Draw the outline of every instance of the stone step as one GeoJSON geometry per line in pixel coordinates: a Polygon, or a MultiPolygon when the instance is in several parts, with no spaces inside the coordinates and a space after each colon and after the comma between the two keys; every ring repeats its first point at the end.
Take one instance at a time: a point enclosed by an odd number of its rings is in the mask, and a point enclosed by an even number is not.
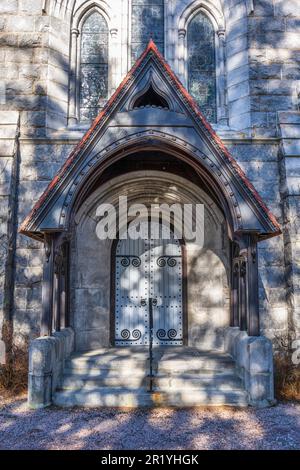
{"type": "MultiPolygon", "coordinates": [[[[135,364],[133,368],[132,364],[124,363],[121,364],[116,362],[112,364],[104,364],[100,365],[90,364],[66,363],[65,368],[65,373],[69,374],[80,375],[85,374],[89,374],[93,376],[97,375],[106,376],[115,374],[119,374],[125,376],[131,373],[138,375],[144,374],[143,375],[147,374],[149,369],[148,364],[135,364]]],[[[158,369],[154,366],[154,370],[158,369]]]]}
{"type": "Polygon", "coordinates": [[[123,389],[95,387],[91,389],[59,391],[55,393],[53,403],[58,406],[65,407],[81,406],[90,407],[140,407],[138,406],[144,407],[151,406],[152,401],[151,400],[150,394],[140,389],[129,390],[125,388],[123,389]]]}
{"type": "Polygon", "coordinates": [[[164,349],[160,348],[154,351],[154,355],[158,356],[161,361],[174,361],[172,360],[181,361],[187,361],[199,360],[202,362],[208,360],[217,362],[221,361],[227,363],[227,362],[232,363],[233,361],[232,357],[228,354],[223,352],[217,351],[207,351],[207,352],[194,349],[195,348],[186,348],[179,350],[178,349],[166,348],[164,349]]]}
{"type": "MultiPolygon", "coordinates": [[[[84,374],[89,374],[94,376],[98,375],[105,376],[112,374],[128,375],[129,372],[138,375],[147,374],[149,370],[149,362],[132,364],[127,362],[113,362],[106,364],[81,363],[68,361],[65,366],[65,372],[69,374],[79,375],[84,374]]],[[[171,374],[175,375],[184,373],[198,375],[204,374],[208,376],[225,375],[229,373],[235,374],[235,368],[234,364],[224,364],[207,362],[203,363],[176,362],[172,361],[173,362],[153,363],[153,372],[160,374],[171,374]]]]}
{"type": "MultiPolygon", "coordinates": [[[[164,391],[181,389],[182,390],[191,390],[210,389],[210,388],[222,391],[243,390],[242,383],[238,376],[234,374],[207,375],[203,374],[178,374],[176,375],[173,374],[169,375],[157,375],[151,380],[156,390],[164,391]]],[[[147,382],[149,382],[150,378],[147,378],[147,382]]]]}
{"type": "Polygon", "coordinates": [[[81,357],[72,357],[66,361],[66,367],[77,367],[75,368],[84,367],[92,367],[90,368],[101,367],[128,367],[132,368],[140,366],[145,366],[148,361],[148,357],[145,353],[145,355],[138,355],[130,357],[123,357],[111,355],[96,356],[92,357],[85,356],[81,357]]]}
{"type": "Polygon", "coordinates": [[[243,391],[223,391],[211,389],[198,390],[191,392],[187,390],[177,390],[169,392],[158,392],[150,394],[140,389],[134,390],[96,387],[91,389],[59,391],[55,393],[53,401],[55,405],[63,407],[83,406],[88,407],[141,407],[164,406],[174,406],[183,407],[212,405],[215,406],[223,405],[242,406],[247,406],[247,394],[243,391]]]}
{"type": "Polygon", "coordinates": [[[83,352],[78,352],[74,353],[71,357],[73,359],[78,359],[84,361],[88,360],[89,361],[94,360],[96,361],[100,359],[114,359],[118,358],[122,359],[141,358],[148,356],[149,352],[147,348],[143,347],[129,348],[131,347],[121,347],[119,348],[111,348],[101,349],[83,352]]]}
{"type": "Polygon", "coordinates": [[[209,359],[192,359],[187,361],[181,360],[163,360],[158,362],[157,367],[158,373],[177,372],[188,372],[196,374],[197,373],[201,374],[201,372],[206,371],[214,371],[219,373],[232,371],[233,373],[235,369],[235,365],[233,361],[225,361],[209,359]]]}
{"type": "Polygon", "coordinates": [[[229,405],[247,406],[247,394],[243,389],[242,384],[235,371],[235,365],[230,356],[216,351],[206,353],[190,348],[154,348],[154,352],[153,382],[154,392],[151,394],[147,392],[149,385],[149,364],[147,348],[129,348],[112,348],[75,354],[66,362],[61,389],[56,392],[54,399],[54,403],[59,406],[82,406],[99,407],[106,406],[129,407],[176,406],[229,405]]]}
{"type": "Polygon", "coordinates": [[[106,374],[99,375],[99,370],[97,375],[85,374],[65,374],[63,378],[61,389],[80,389],[84,388],[105,387],[112,387],[125,388],[136,389],[140,387],[147,387],[147,381],[145,371],[141,374],[132,374],[127,372],[127,374],[115,374],[104,375],[106,374]]]}
{"type": "Polygon", "coordinates": [[[83,377],[95,379],[93,378],[103,379],[113,377],[119,377],[123,379],[129,376],[137,378],[145,377],[148,373],[149,369],[145,367],[137,367],[133,370],[120,368],[100,367],[95,368],[83,367],[65,367],[64,372],[65,376],[71,376],[81,378],[83,377]]]}
{"type": "MultiPolygon", "coordinates": [[[[102,356],[89,357],[72,357],[66,362],[65,367],[69,370],[87,372],[90,370],[124,370],[124,371],[140,369],[148,370],[149,366],[149,360],[147,355],[137,355],[130,358],[111,355],[102,356]]],[[[206,357],[169,358],[169,359],[164,357],[160,359],[154,357],[153,364],[153,368],[163,372],[173,371],[175,372],[188,371],[196,373],[201,373],[201,371],[214,371],[219,372],[233,370],[235,369],[235,365],[231,358],[211,358],[206,356],[206,357]]]]}
{"type": "MultiPolygon", "coordinates": [[[[146,387],[149,383],[149,377],[147,377],[145,371],[134,371],[130,373],[122,374],[116,374],[115,371],[108,371],[108,374],[102,372],[106,371],[101,370],[92,374],[88,373],[84,374],[80,373],[74,374],[69,371],[64,375],[61,389],[77,389],[109,386],[107,387],[131,388],[146,387]]],[[[201,374],[178,374],[158,375],[153,378],[153,384],[157,390],[182,389],[188,389],[193,390],[207,387],[211,387],[220,390],[242,389],[241,380],[234,374],[223,373],[219,374],[211,373],[207,374],[203,373],[201,374]]]]}
{"type": "Polygon", "coordinates": [[[72,366],[70,365],[64,368],[64,374],[69,376],[72,375],[77,377],[81,377],[83,376],[93,378],[97,377],[100,378],[104,378],[113,376],[126,377],[130,374],[130,375],[136,377],[146,376],[149,370],[147,367],[137,367],[132,370],[130,369],[119,367],[112,367],[107,366],[95,367],[92,368],[87,366],[72,366]]]}

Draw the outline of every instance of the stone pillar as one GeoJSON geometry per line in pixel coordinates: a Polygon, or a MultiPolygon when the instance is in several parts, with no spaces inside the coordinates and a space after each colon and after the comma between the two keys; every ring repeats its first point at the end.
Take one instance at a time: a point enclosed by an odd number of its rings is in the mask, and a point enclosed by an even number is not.
{"type": "Polygon", "coordinates": [[[36,339],[31,342],[29,349],[29,366],[28,389],[28,402],[30,407],[35,408],[42,408],[50,405],[52,401],[52,372],[55,361],[55,349],[53,346],[53,342],[52,338],[45,336],[46,337],[36,339]]]}
{"type": "Polygon", "coordinates": [[[240,327],[242,331],[247,331],[250,336],[259,336],[259,304],[258,281],[258,271],[257,248],[257,233],[252,232],[242,234],[240,241],[240,278],[239,291],[240,327]]]}
{"type": "Polygon", "coordinates": [[[77,62],[78,48],[78,41],[79,31],[77,28],[73,28],[71,32],[71,42],[70,65],[70,77],[69,100],[69,112],[68,125],[76,125],[78,122],[78,114],[77,91],[77,70],[78,66],[77,62]]]}
{"type": "Polygon", "coordinates": [[[118,81],[119,76],[118,71],[118,29],[113,27],[110,31],[111,41],[110,40],[109,69],[109,95],[113,94],[119,84],[118,81]]]}
{"type": "Polygon", "coordinates": [[[239,325],[239,299],[238,295],[239,281],[239,261],[235,259],[233,261],[232,273],[231,298],[231,326],[234,327],[238,327],[239,325]]]}
{"type": "Polygon", "coordinates": [[[53,321],[54,331],[60,331],[61,323],[61,280],[62,260],[61,253],[59,252],[55,254],[54,261],[54,270],[53,293],[53,316],[54,322],[53,321]]]}
{"type": "Polygon", "coordinates": [[[179,29],[178,34],[178,43],[179,41],[178,49],[179,53],[178,62],[178,74],[180,78],[180,79],[186,88],[188,87],[187,78],[187,72],[186,67],[187,69],[186,56],[186,29],[179,29]]]}
{"type": "Polygon", "coordinates": [[[44,263],[43,272],[42,295],[42,307],[41,330],[41,336],[46,336],[51,335],[52,331],[53,290],[53,240],[47,235],[45,235],[45,242],[44,263]]]}
{"type": "Polygon", "coordinates": [[[54,331],[60,331],[61,327],[68,327],[67,308],[68,308],[67,301],[69,292],[68,291],[69,287],[68,282],[68,238],[65,234],[57,237],[55,241],[54,259],[53,288],[53,327],[54,331]]]}
{"type": "Polygon", "coordinates": [[[248,236],[247,257],[247,302],[248,300],[247,311],[248,315],[247,320],[247,328],[249,336],[259,336],[260,332],[259,319],[259,304],[258,281],[258,270],[257,247],[257,242],[255,234],[248,236]]]}
{"type": "Polygon", "coordinates": [[[260,407],[264,407],[274,405],[275,401],[274,396],[273,366],[273,357],[272,344],[270,340],[262,336],[258,337],[249,336],[245,331],[241,331],[236,327],[229,327],[225,332],[225,351],[231,355],[236,362],[236,370],[242,381],[245,389],[248,395],[248,403],[253,406],[260,407]]]}
{"type": "Polygon", "coordinates": [[[61,269],[60,284],[60,289],[59,287],[60,295],[60,328],[64,328],[68,326],[67,315],[67,285],[66,281],[67,267],[65,262],[65,258],[64,256],[62,263],[61,269]]]}
{"type": "Polygon", "coordinates": [[[69,296],[70,292],[69,277],[69,251],[70,249],[69,244],[69,240],[63,244],[63,258],[61,282],[61,328],[65,328],[70,326],[69,315],[69,296]]]}
{"type": "Polygon", "coordinates": [[[239,320],[240,328],[243,332],[247,330],[247,267],[245,259],[241,258],[239,265],[239,291],[238,295],[239,303],[239,320]]]}
{"type": "Polygon", "coordinates": [[[219,55],[217,63],[219,65],[218,70],[218,78],[217,82],[218,94],[218,122],[221,124],[227,124],[226,101],[226,87],[225,64],[225,56],[226,58],[225,51],[225,30],[222,29],[217,32],[219,45],[216,52],[219,55]]]}

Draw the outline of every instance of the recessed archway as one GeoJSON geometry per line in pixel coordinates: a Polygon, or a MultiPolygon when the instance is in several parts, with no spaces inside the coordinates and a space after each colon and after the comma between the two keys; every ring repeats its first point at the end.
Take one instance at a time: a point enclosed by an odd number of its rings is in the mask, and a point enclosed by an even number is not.
{"type": "MultiPolygon", "coordinates": [[[[73,231],[74,235],[72,254],[72,273],[81,273],[80,277],[73,278],[71,287],[73,302],[71,310],[73,317],[71,321],[76,333],[78,351],[114,345],[115,298],[113,286],[115,281],[115,257],[110,255],[115,253],[116,242],[112,240],[99,241],[96,235],[96,229],[99,218],[95,215],[100,203],[109,203],[117,207],[120,196],[128,196],[128,204],[144,204],[147,208],[154,204],[203,204],[205,209],[205,223],[204,246],[199,246],[196,241],[184,240],[184,254],[183,282],[186,283],[183,299],[186,316],[182,324],[184,332],[182,343],[202,349],[222,349],[224,329],[230,325],[229,289],[230,285],[230,243],[226,229],[225,217],[216,203],[208,193],[195,182],[188,180],[184,174],[179,175],[177,170],[185,168],[180,165],[176,170],[176,159],[173,158],[173,172],[167,170],[167,160],[160,162],[164,169],[155,169],[149,157],[148,169],[144,153],[144,170],[132,171],[134,160],[129,158],[123,168],[119,163],[119,174],[112,178],[103,174],[102,184],[93,189],[74,217],[73,231]]],[[[133,275],[138,275],[138,270],[133,275]]]]}

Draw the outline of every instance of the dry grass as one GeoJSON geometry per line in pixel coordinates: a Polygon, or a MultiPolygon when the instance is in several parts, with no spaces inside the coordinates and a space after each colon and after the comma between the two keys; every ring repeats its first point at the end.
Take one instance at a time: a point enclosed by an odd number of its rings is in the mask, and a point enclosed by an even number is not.
{"type": "Polygon", "coordinates": [[[0,365],[0,394],[5,397],[17,396],[23,393],[27,390],[28,380],[28,353],[26,345],[22,347],[15,345],[11,348],[10,354],[10,358],[5,365],[0,365]]]}
{"type": "Polygon", "coordinates": [[[291,356],[286,352],[279,354],[275,355],[274,359],[275,373],[275,394],[277,399],[286,400],[300,401],[300,367],[292,364],[291,356]]]}

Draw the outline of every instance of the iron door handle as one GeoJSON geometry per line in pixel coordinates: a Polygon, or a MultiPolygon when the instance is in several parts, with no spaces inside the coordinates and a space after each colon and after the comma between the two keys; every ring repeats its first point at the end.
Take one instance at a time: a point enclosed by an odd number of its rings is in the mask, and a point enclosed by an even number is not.
{"type": "Polygon", "coordinates": [[[145,299],[141,299],[141,306],[146,306],[147,304],[147,300],[145,299]]]}
{"type": "Polygon", "coordinates": [[[157,299],[153,299],[152,302],[152,303],[155,307],[157,304],[157,299]]]}

